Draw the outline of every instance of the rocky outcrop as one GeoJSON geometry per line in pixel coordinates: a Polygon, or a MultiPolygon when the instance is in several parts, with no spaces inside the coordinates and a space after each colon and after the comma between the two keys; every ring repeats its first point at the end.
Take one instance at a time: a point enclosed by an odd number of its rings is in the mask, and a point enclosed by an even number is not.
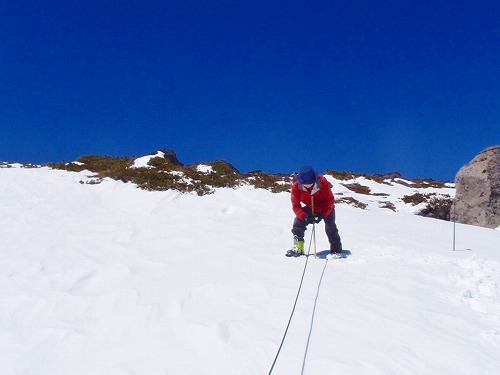
{"type": "Polygon", "coordinates": [[[461,168],[456,177],[456,189],[455,208],[452,216],[456,222],[491,228],[496,228],[500,226],[500,146],[494,146],[486,149],[481,152],[470,162],[461,168]]]}
{"type": "Polygon", "coordinates": [[[159,151],[163,153],[164,154],[164,158],[168,161],[167,162],[174,165],[183,166],[183,162],[182,164],[178,159],[174,150],[170,149],[160,149],[159,151]]]}

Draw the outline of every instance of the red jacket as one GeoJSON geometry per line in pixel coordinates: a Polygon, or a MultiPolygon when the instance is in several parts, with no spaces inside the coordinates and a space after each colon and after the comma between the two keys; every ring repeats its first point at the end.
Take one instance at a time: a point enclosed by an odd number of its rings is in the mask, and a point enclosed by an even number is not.
{"type": "Polygon", "coordinates": [[[331,213],[334,208],[335,202],[334,196],[331,189],[331,186],[324,176],[318,175],[318,178],[313,186],[311,193],[301,184],[296,180],[292,186],[291,200],[292,202],[292,208],[295,214],[299,219],[303,220],[307,214],[302,207],[301,202],[308,207],[312,208],[311,199],[312,194],[314,201],[314,213],[321,213],[323,217],[327,217],[331,213]]]}

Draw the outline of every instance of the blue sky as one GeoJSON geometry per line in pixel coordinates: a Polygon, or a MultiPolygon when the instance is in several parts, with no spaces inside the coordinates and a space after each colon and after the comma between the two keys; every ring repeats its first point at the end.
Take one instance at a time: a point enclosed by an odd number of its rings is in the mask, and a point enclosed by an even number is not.
{"type": "Polygon", "coordinates": [[[294,172],[303,164],[313,165],[320,173],[327,169],[372,173],[398,171],[408,177],[430,177],[440,180],[453,180],[458,169],[486,147],[500,144],[499,25],[499,1],[368,1],[347,0],[337,1],[246,1],[179,1],[19,1],[0,4],[0,160],[42,163],[76,159],[79,155],[100,154],[119,156],[145,155],[160,148],[172,148],[184,164],[225,158],[242,172],[260,169],[270,172],[294,172]]]}

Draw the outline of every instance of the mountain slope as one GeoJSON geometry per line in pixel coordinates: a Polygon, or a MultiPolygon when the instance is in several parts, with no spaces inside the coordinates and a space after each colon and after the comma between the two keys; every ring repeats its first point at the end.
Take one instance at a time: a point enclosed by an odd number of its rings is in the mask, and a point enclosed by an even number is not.
{"type": "MultiPolygon", "coordinates": [[[[108,179],[97,185],[82,183],[90,179],[85,171],[77,173],[47,169],[0,168],[0,283],[0,363],[5,374],[260,374],[268,372],[275,357],[291,311],[306,258],[284,258],[284,251],[289,247],[292,216],[288,193],[276,194],[249,186],[232,189],[216,189],[215,193],[201,197],[172,191],[152,192],[108,179]]],[[[345,248],[353,252],[347,260],[309,259],[297,307],[273,374],[386,374],[423,373],[494,374],[500,367],[500,232],[457,224],[457,251],[452,251],[452,223],[406,214],[402,204],[398,214],[367,200],[369,210],[361,210],[345,204],[337,204],[337,220],[345,248]]],[[[318,252],[329,248],[321,224],[317,228],[318,252]]],[[[340,181],[331,179],[334,193],[347,193],[340,181]]],[[[306,234],[306,247],[310,242],[310,229],[306,234]]]]}

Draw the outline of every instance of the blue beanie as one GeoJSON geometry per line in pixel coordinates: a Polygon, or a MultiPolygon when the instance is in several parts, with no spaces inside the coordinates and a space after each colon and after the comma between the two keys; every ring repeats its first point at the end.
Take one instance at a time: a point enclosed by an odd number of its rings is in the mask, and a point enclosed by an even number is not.
{"type": "Polygon", "coordinates": [[[302,184],[311,184],[315,182],[317,178],[317,174],[311,166],[302,166],[297,176],[297,180],[302,184]]]}

